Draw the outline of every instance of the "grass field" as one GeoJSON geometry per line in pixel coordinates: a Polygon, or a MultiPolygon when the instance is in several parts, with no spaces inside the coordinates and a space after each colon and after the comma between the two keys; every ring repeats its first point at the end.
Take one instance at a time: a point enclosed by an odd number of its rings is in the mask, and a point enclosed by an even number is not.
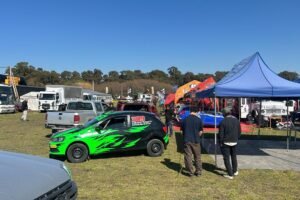
{"type": "MultiPolygon", "coordinates": [[[[240,175],[233,180],[224,179],[221,175],[225,171],[215,168],[213,159],[206,154],[202,154],[203,169],[203,175],[198,178],[189,178],[178,173],[183,165],[183,158],[181,154],[177,152],[177,148],[174,136],[170,141],[168,148],[161,157],[152,158],[147,156],[140,152],[132,154],[117,154],[101,156],[79,164],[72,164],[65,161],[72,171],[73,178],[77,183],[79,191],[78,199],[87,199],[91,200],[106,199],[127,199],[131,200],[140,199],[146,200],[151,199],[177,200],[210,199],[300,199],[300,173],[293,171],[253,170],[240,170],[240,175]]],[[[51,131],[44,128],[44,114],[32,112],[29,112],[29,121],[25,122],[19,120],[21,113],[0,115],[0,149],[48,157],[48,135],[51,131]]],[[[261,134],[267,135],[272,130],[264,129],[261,134]]],[[[284,132],[275,132],[271,134],[287,134],[284,132]]]]}

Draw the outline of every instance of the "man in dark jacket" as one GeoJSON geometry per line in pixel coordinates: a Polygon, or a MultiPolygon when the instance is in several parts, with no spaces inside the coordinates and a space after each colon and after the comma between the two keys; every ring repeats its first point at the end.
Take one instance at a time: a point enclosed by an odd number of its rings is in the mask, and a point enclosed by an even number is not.
{"type": "Polygon", "coordinates": [[[22,103],[22,107],[21,107],[23,112],[21,118],[22,120],[26,121],[27,119],[28,107],[27,100],[24,100],[22,103]]]}
{"type": "Polygon", "coordinates": [[[171,106],[167,105],[166,104],[165,114],[165,118],[167,129],[167,131],[170,137],[171,136],[173,135],[173,119],[175,115],[173,109],[169,107],[171,106]]]}
{"type": "Polygon", "coordinates": [[[203,128],[203,124],[201,119],[197,116],[197,110],[195,107],[191,107],[190,110],[190,115],[183,120],[182,125],[182,129],[184,141],[184,156],[185,166],[189,176],[192,177],[193,175],[200,176],[202,171],[201,154],[200,140],[200,136],[202,135],[203,128]],[[194,156],[195,165],[196,169],[194,173],[193,171],[192,156],[194,156]]]}
{"type": "Polygon", "coordinates": [[[218,138],[219,136],[219,141],[222,154],[223,154],[224,162],[226,169],[228,174],[224,175],[224,177],[229,179],[233,179],[233,175],[238,175],[238,171],[237,167],[238,167],[237,161],[236,150],[236,146],[239,138],[241,134],[241,128],[239,120],[235,117],[232,114],[230,109],[224,109],[224,113],[225,117],[223,121],[220,124],[218,138]],[[231,158],[231,163],[230,160],[230,156],[231,158]]]}

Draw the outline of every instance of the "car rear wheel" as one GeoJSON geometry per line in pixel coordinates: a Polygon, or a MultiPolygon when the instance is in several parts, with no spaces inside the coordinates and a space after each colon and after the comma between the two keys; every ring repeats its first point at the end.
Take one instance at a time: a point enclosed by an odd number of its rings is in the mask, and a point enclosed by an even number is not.
{"type": "Polygon", "coordinates": [[[164,151],[164,145],[162,141],[158,139],[153,139],[149,141],[147,145],[147,152],[149,156],[154,157],[162,155],[162,154],[164,151]]]}
{"type": "Polygon", "coordinates": [[[68,148],[67,153],[67,158],[69,162],[74,163],[78,163],[86,161],[89,155],[88,151],[87,146],[81,143],[74,143],[68,148]]]}

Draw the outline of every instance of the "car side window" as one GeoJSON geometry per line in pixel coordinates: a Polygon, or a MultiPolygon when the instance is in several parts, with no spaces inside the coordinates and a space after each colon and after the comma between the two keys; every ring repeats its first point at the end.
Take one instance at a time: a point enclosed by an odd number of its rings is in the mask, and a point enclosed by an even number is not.
{"type": "Polygon", "coordinates": [[[127,128],[127,117],[125,116],[117,116],[119,117],[114,117],[108,120],[107,119],[107,123],[101,128],[106,129],[122,129],[127,128]]]}

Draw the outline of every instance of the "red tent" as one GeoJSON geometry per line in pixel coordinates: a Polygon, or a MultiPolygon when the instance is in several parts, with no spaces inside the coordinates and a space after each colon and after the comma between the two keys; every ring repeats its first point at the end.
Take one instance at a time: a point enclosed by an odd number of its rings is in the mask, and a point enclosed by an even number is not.
{"type": "Polygon", "coordinates": [[[175,94],[173,93],[171,93],[166,97],[164,105],[167,105],[173,102],[174,102],[175,98],[175,94]]]}

